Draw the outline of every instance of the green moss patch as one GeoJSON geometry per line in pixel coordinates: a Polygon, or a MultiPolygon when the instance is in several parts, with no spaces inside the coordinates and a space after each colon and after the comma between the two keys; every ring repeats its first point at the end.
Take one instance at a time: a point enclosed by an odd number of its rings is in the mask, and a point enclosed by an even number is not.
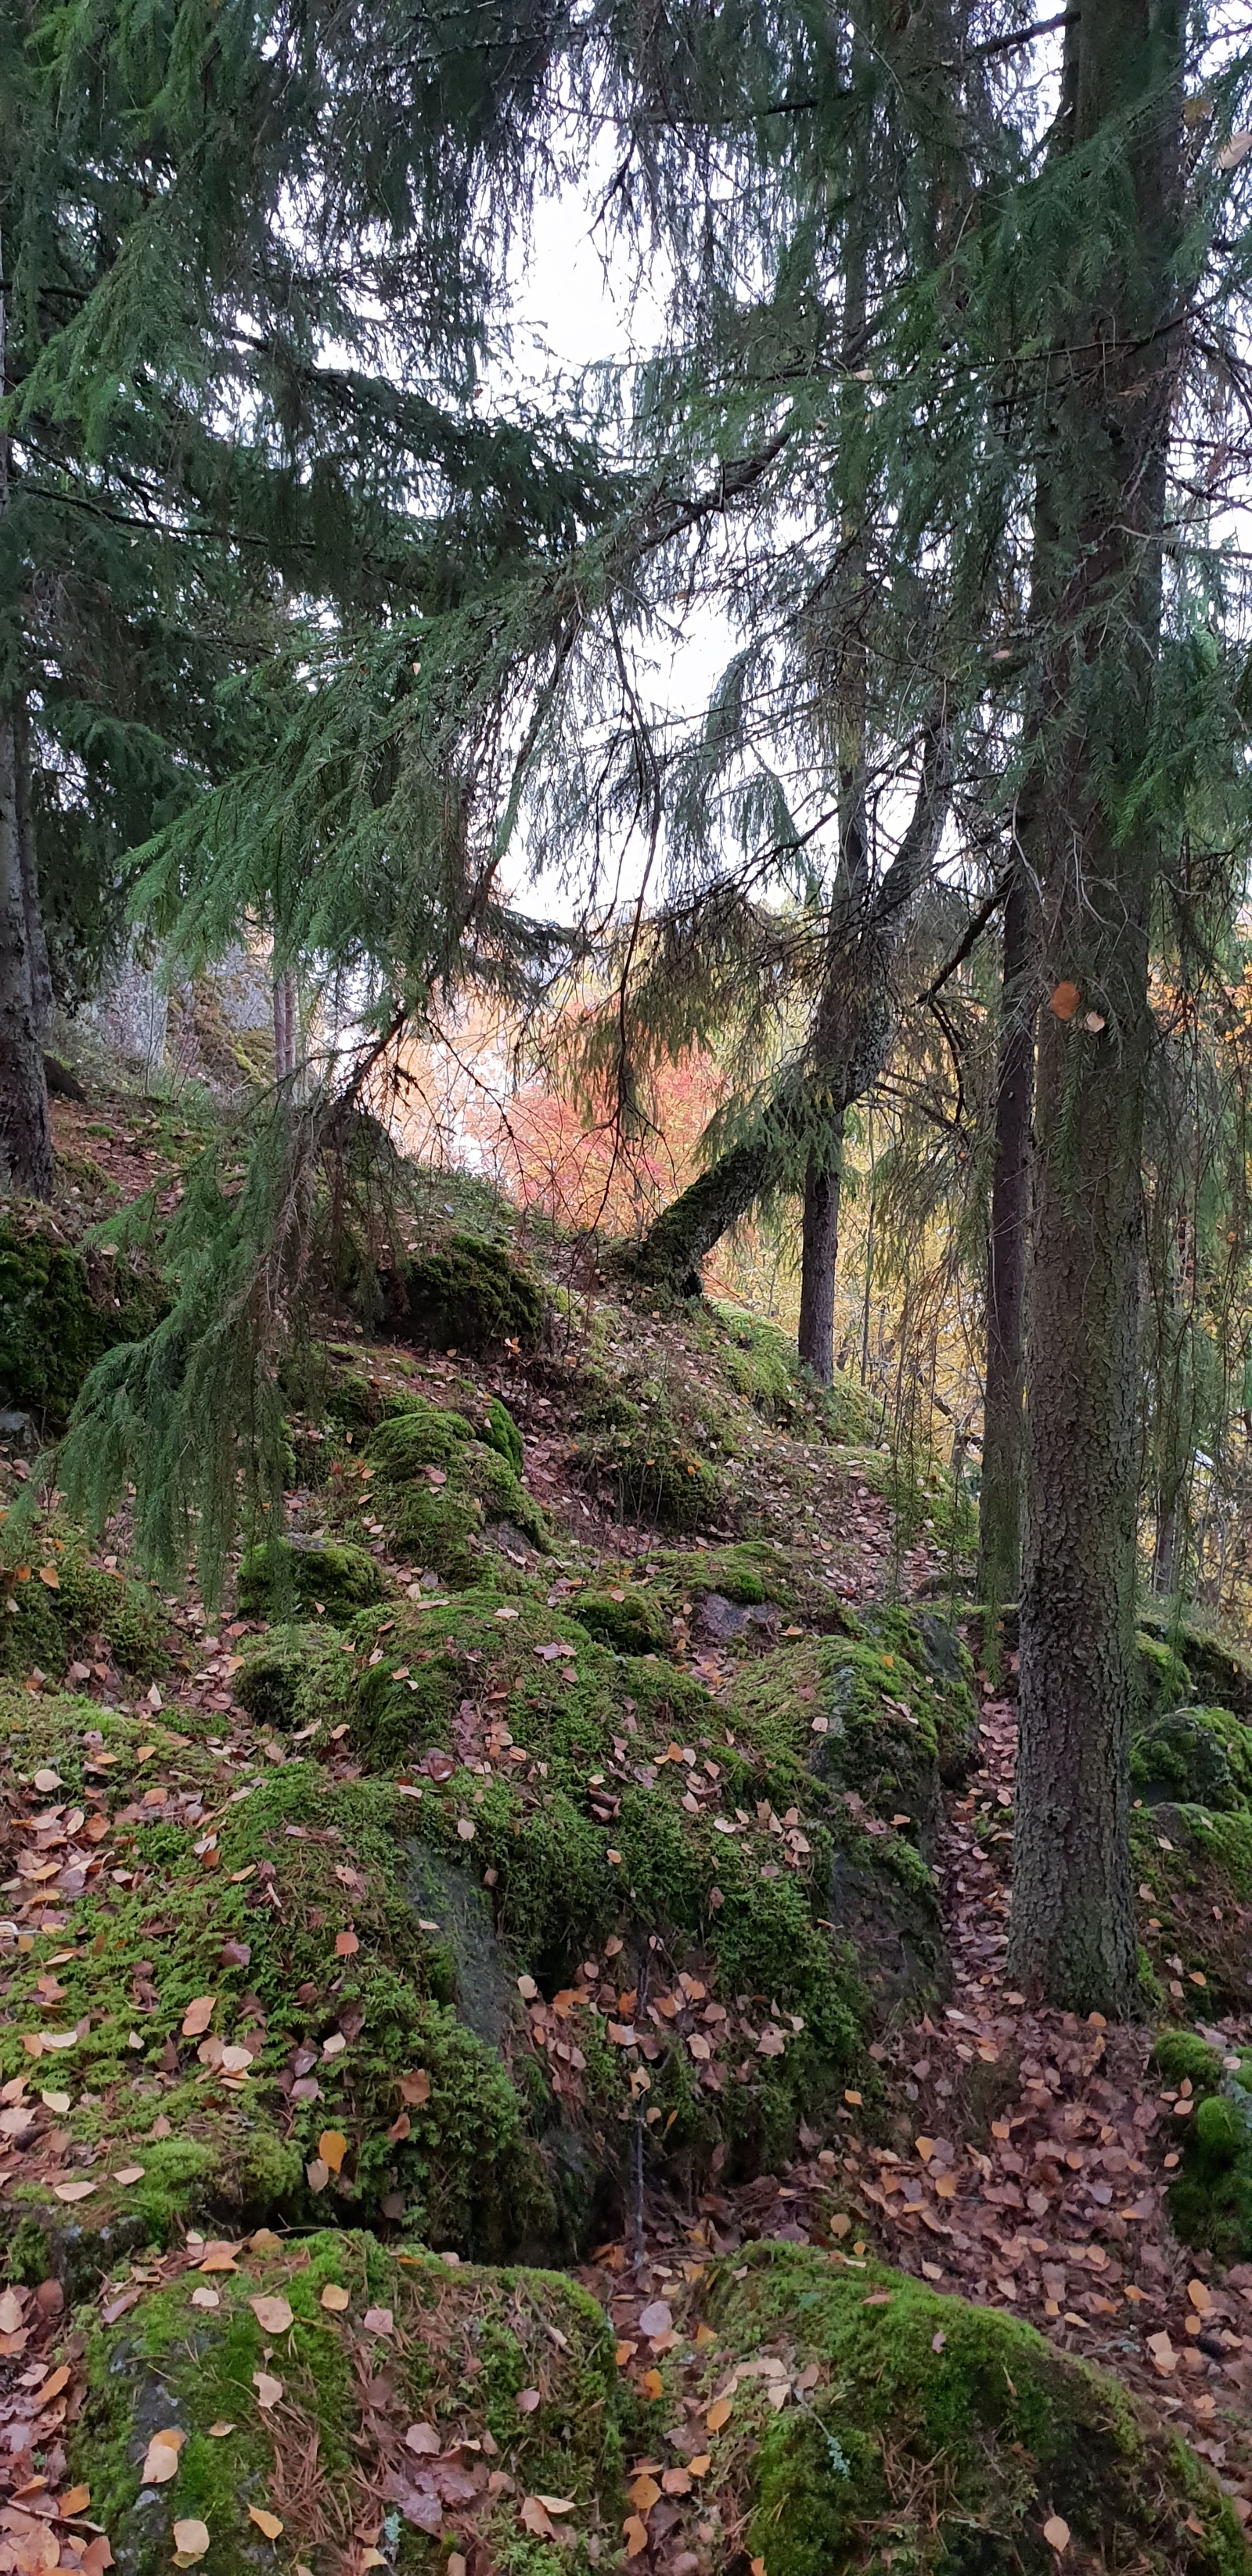
{"type": "Polygon", "coordinates": [[[237,1580],[237,1602],[241,1617],[272,1616],[294,1607],[322,1612],[332,1620],[340,1620],[381,1599],[386,1591],[385,1579],[373,1558],[360,1548],[330,1543],[305,1544],[273,1539],[249,1550],[241,1562],[237,1580]]]}
{"type": "Polygon", "coordinates": [[[1155,1715],[1137,1729],[1130,1748],[1132,1789],[1149,1804],[1168,1799],[1202,1806],[1214,1811],[1229,1811],[1252,1804],[1252,1726],[1223,1706],[1180,1707],[1155,1715]]]}
{"type": "Polygon", "coordinates": [[[477,1354],[512,1343],[529,1349],[541,1338],[547,1302],[540,1282],[513,1258],[503,1244],[467,1234],[453,1234],[442,1246],[411,1267],[405,1280],[406,1326],[413,1338],[435,1348],[477,1354]]]}
{"type": "Polygon", "coordinates": [[[380,2563],[433,2576],[453,2547],[513,2576],[555,2576],[611,2564],[624,2514],[613,2332],[600,2309],[573,2284],[547,2272],[455,2269],[421,2253],[393,2255],[359,2232],[315,2234],[296,2247],[239,2248],[237,2269],[205,2277],[187,2262],[168,2268],[113,2325],[91,2318],[86,2356],[87,2399],[73,2432],[72,2475],[91,2489],[93,2518],[109,2533],[115,2561],[136,2576],[166,2576],[180,2520],[205,2524],[205,2576],[235,2576],[240,2567],[328,2563],[340,2535],[354,2533],[360,2550],[380,2545],[380,2563]],[[165,2429],[181,2435],[173,2477],[145,2485],[143,2471],[153,2434],[165,2429]],[[524,2515],[523,2506],[543,2493],[561,2500],[556,2520],[524,2515]],[[194,2303],[211,2288],[214,2306],[194,2303]]]}
{"type": "Polygon", "coordinates": [[[158,1320],[164,1302],[156,1283],[134,1274],[124,1256],[90,1258],[47,1229],[0,1220],[0,1404],[31,1411],[42,1428],[53,1431],[63,1428],[87,1373],[109,1348],[142,1338],[158,1320]]]}
{"type": "Polygon", "coordinates": [[[455,1585],[471,1584],[481,1569],[484,1531],[493,1523],[506,1522],[538,1551],[548,1546],[547,1519],[527,1494],[502,1447],[508,1445],[497,1423],[497,1446],[477,1438],[463,1414],[414,1396],[372,1435],[367,1455],[370,1501],[408,1557],[455,1585]]]}
{"type": "Polygon", "coordinates": [[[1076,2564],[1152,2571],[1152,2576],[1242,2576],[1250,2561],[1233,2508],[1193,2453],[1109,2377],[1055,2352],[1030,2328],[1005,2315],[934,2294],[913,2279],[795,2249],[760,2245],[712,2271],[703,2308],[719,2339],[690,2389],[691,2399],[731,2390],[730,2419],[712,2443],[713,2466],[700,2498],[774,2576],[828,2576],[833,2569],[1002,2570],[1049,2576],[1057,2563],[1043,2529],[1053,2515],[1067,2523],[1076,2564]]]}
{"type": "Polygon", "coordinates": [[[1212,2015],[1230,2009],[1246,2010],[1252,1990],[1249,1938],[1252,1927],[1252,1813],[1242,1808],[1216,1815],[1197,1805],[1161,1804],[1132,1814],[1132,1864],[1139,1890],[1140,1935],[1155,1973],[1177,2011],[1185,2002],[1212,2015]]]}
{"type": "Polygon", "coordinates": [[[20,1542],[6,1550],[7,1563],[0,1565],[0,1676],[25,1677],[35,1670],[59,1680],[72,1660],[103,1658],[142,1679],[160,1670],[166,1660],[167,1614],[153,1589],[94,1561],[76,1528],[56,1517],[23,1529],[20,1542]]]}

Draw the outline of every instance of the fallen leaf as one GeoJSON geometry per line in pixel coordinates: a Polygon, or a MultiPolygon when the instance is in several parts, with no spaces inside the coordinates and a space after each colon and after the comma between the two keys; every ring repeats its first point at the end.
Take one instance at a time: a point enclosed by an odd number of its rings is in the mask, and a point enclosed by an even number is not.
{"type": "Polygon", "coordinates": [[[57,2499],[57,2516],[62,2519],[68,2519],[85,2513],[91,2501],[91,2491],[87,2485],[77,2485],[57,2499]]]}
{"type": "Polygon", "coordinates": [[[537,2496],[526,2496],[523,2501],[520,2510],[520,2518],[526,2530],[536,2537],[551,2539],[555,2537],[555,2528],[545,2508],[537,2496]]]}
{"type": "Polygon", "coordinates": [[[728,2396],[724,2396],[712,2403],[706,2411],[705,2421],[708,2433],[715,2434],[730,2420],[733,2411],[733,2400],[728,2396]]]}
{"type": "Polygon", "coordinates": [[[360,1947],[358,1936],[350,1929],[344,1929],[337,1934],[335,1944],[336,1956],[343,1958],[350,1957],[356,1954],[360,1947]]]}
{"type": "Polygon", "coordinates": [[[216,2002],[214,1993],[195,1998],[189,2005],[184,2015],[181,2026],[182,2035],[189,2038],[202,2036],[209,2028],[216,2002]]]}
{"type": "Polygon", "coordinates": [[[192,2291],[191,2304],[200,2310],[216,2310],[221,2305],[219,2292],[203,2284],[192,2291]]]}
{"type": "Polygon", "coordinates": [[[661,2488],[650,2474],[642,2473],[633,2480],[627,2491],[630,2501],[638,2513],[645,2517],[659,2500],[662,2492],[661,2488]]]}
{"type": "Polygon", "coordinates": [[[656,2300],[644,2307],[640,2313],[639,2326],[641,2333],[650,2338],[669,2332],[673,2323],[672,2310],[665,2300],[656,2300]]]}
{"type": "Polygon", "coordinates": [[[143,2177],[145,2168],[137,2165],[130,2165],[117,2170],[112,2178],[120,2185],[128,2186],[133,2184],[143,2177]]]}
{"type": "Polygon", "coordinates": [[[561,2516],[573,2513],[576,2509],[576,2500],[540,2493],[538,2500],[552,2516],[561,2516]]]}
{"type": "Polygon", "coordinates": [[[55,2196],[64,2203],[75,2203],[84,2199],[95,2191],[97,2185],[89,2179],[58,2184],[54,2186],[55,2196]]]}
{"type": "Polygon", "coordinates": [[[1052,2515],[1043,2527],[1043,2536],[1053,2550],[1059,2555],[1067,2549],[1071,2536],[1069,2526],[1060,2515],[1052,2515]]]}
{"type": "Polygon", "coordinates": [[[320,2134],[318,2145],[318,2156],[332,2174],[339,2174],[349,2145],[346,2136],[337,2130],[329,2129],[320,2134]]]}
{"type": "Polygon", "coordinates": [[[363,2322],[366,2331],[382,2336],[390,2336],[394,2331],[394,2317],[391,2309],[382,2307],[371,2307],[365,2313],[363,2322]]]}
{"type": "Polygon", "coordinates": [[[430,2424],[423,2422],[410,2425],[404,2436],[406,2446],[418,2456],[437,2456],[442,2448],[439,2434],[430,2424]]]}
{"type": "Polygon", "coordinates": [[[283,2394],[283,2384],[281,2380],[259,2368],[253,2374],[253,2382],[257,2391],[258,2404],[263,2411],[269,2411],[279,2402],[283,2394]]]}
{"type": "Polygon", "coordinates": [[[233,2422],[222,2419],[217,2419],[207,2429],[208,2436],[212,2438],[224,2438],[235,2430],[235,2426],[233,2422]]]}
{"type": "Polygon", "coordinates": [[[249,2518],[268,2540],[273,2541],[283,2534],[284,2526],[282,2520],[267,2510],[250,2505],[248,2509],[249,2518]]]}
{"type": "Polygon", "coordinates": [[[290,2328],[293,2322],[293,2312],[287,2299],[281,2295],[259,2295],[251,2298],[249,2303],[263,2331],[269,2334],[280,2334],[290,2328]]]}
{"type": "Polygon", "coordinates": [[[421,2107],[430,2100],[431,2082],[429,2073],[423,2069],[416,2069],[401,2079],[400,2089],[403,2100],[411,2107],[421,2107]]]}
{"type": "Polygon", "coordinates": [[[206,2524],[199,2519],[189,2518],[176,2521],[173,2526],[173,2536],[176,2548],[183,2563],[192,2563],[206,2552],[209,2546],[210,2536],[206,2524]]]}
{"type": "Polygon", "coordinates": [[[536,2411],[542,2402],[538,2389],[528,2388],[519,2392],[515,2401],[518,2411],[524,2415],[528,2415],[536,2411]]]}
{"type": "Polygon", "coordinates": [[[186,2437],[181,2430],[173,2428],[153,2434],[148,2444],[141,2473],[141,2483],[146,2484],[158,2484],[167,2482],[177,2474],[179,2454],[186,2437]]]}
{"type": "Polygon", "coordinates": [[[655,2368],[650,2368],[641,2375],[638,2385],[642,2394],[650,2400],[660,2399],[664,2391],[664,2383],[661,2372],[655,2368]]]}
{"type": "Polygon", "coordinates": [[[623,2527],[626,2544],[626,2555],[628,2560],[638,2557],[648,2548],[648,2535],[646,2525],[638,2515],[632,2515],[624,2522],[623,2527]]]}
{"type": "Polygon", "coordinates": [[[324,2286],[320,2295],[320,2303],[324,2310],[336,2313],[342,2313],[348,2308],[350,2301],[350,2294],[347,2289],[333,2282],[328,2282],[324,2286]]]}
{"type": "Polygon", "coordinates": [[[316,2193],[325,2189],[330,2178],[330,2168],[320,2159],[313,2159],[306,2164],[306,2179],[311,2190],[316,2193]]]}

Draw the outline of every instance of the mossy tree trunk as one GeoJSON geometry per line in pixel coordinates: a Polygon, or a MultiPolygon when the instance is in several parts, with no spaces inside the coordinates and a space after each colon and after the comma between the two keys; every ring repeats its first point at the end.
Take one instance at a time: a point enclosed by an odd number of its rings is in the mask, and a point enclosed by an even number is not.
{"type": "Polygon", "coordinates": [[[1032,989],[1031,886],[1024,862],[1019,859],[1006,901],[1003,931],[1001,1020],[996,1069],[995,1134],[987,1249],[987,1323],[983,1450],[979,1520],[979,1597],[989,1610],[987,1629],[993,1637],[997,1612],[1016,1597],[1019,1583],[1025,1375],[1024,1311],[1029,1203],[1029,1165],[1035,1041],[1032,989]]]}
{"type": "Polygon", "coordinates": [[[1028,1324],[1026,1521],[1010,1972],[1027,1993],[1075,2010],[1130,2015],[1137,1989],[1130,1863],[1128,1751],[1136,1564],[1138,1336],[1143,1108],[1149,1048],[1148,917],[1158,849],[1151,815],[1126,816],[1148,740],[1160,619],[1160,567],[1169,415],[1180,333],[1174,319],[1183,0],[1105,0],[1068,27],[1062,116],[1109,243],[1093,291],[1087,247],[1076,251],[1064,340],[1049,407],[1040,487],[1056,542],[1049,589],[1057,607],[1040,645],[1045,724],[1035,765],[1045,779],[1040,950],[1051,998],[1037,1049],[1033,1249],[1028,1324]]]}

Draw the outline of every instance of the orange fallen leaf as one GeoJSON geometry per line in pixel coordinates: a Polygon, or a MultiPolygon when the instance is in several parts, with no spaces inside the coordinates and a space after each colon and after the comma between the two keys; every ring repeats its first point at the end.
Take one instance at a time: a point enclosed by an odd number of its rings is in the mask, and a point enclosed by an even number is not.
{"type": "Polygon", "coordinates": [[[653,2477],[647,2473],[641,2473],[633,2480],[627,2491],[631,2503],[639,2514],[645,2516],[660,2499],[662,2490],[653,2477]]]}
{"type": "Polygon", "coordinates": [[[555,2536],[555,2528],[546,2510],[537,2495],[531,2495],[524,2498],[520,2510],[521,2521],[526,2530],[536,2537],[552,2540],[555,2536]]]}
{"type": "Polygon", "coordinates": [[[189,2038],[202,2036],[209,2028],[216,2002],[214,1993],[194,1998],[187,2008],[181,2024],[182,2035],[189,2038]]]}
{"type": "Polygon", "coordinates": [[[248,2509],[249,2518],[265,2537],[273,2541],[283,2534],[284,2526],[282,2520],[267,2510],[250,2505],[248,2509]]]}
{"type": "Polygon", "coordinates": [[[188,2518],[174,2522],[173,2535],[178,2556],[177,2563],[192,2564],[207,2551],[210,2541],[210,2534],[204,2522],[196,2518],[188,2518]]]}
{"type": "Polygon", "coordinates": [[[642,2374],[638,2384],[643,2395],[651,2400],[659,2399],[664,2391],[664,2383],[661,2372],[655,2368],[650,2368],[642,2374]]]}
{"type": "Polygon", "coordinates": [[[265,2411],[271,2410],[279,2401],[284,2393],[282,2380],[258,2368],[253,2374],[253,2382],[257,2391],[258,2405],[265,2411]]]}
{"type": "Polygon", "coordinates": [[[269,2334],[278,2334],[286,2331],[293,2324],[293,2312],[287,2299],[280,2295],[258,2295],[250,2299],[249,2303],[263,2331],[269,2334]]]}
{"type": "Polygon", "coordinates": [[[324,2285],[320,2297],[320,2303],[323,2309],[335,2313],[342,2313],[349,2307],[350,2295],[347,2289],[333,2282],[329,2282],[324,2285]]]}
{"type": "Polygon", "coordinates": [[[337,1957],[346,1958],[355,1955],[359,1949],[359,1938],[352,1929],[344,1929],[336,1935],[335,1950],[337,1957]]]}
{"type": "Polygon", "coordinates": [[[59,2518],[66,2519],[84,2513],[90,2504],[91,2496],[90,2488],[85,2485],[78,2485],[65,2492],[57,2501],[57,2511],[59,2518]]]}
{"type": "Polygon", "coordinates": [[[728,2396],[724,2396],[712,2403],[707,2409],[705,2418],[707,2430],[715,2435],[729,2421],[733,2411],[733,2400],[728,2396]]]}
{"type": "Polygon", "coordinates": [[[158,2484],[168,2482],[177,2474],[179,2454],[186,2437],[177,2427],[155,2433],[149,2440],[141,2473],[141,2483],[146,2484],[158,2484]]]}
{"type": "Polygon", "coordinates": [[[626,2554],[628,2561],[641,2555],[648,2548],[648,2537],[646,2525],[638,2515],[632,2515],[622,2524],[626,2543],[626,2554]]]}
{"type": "Polygon", "coordinates": [[[318,2156],[333,2175],[341,2171],[348,2144],[346,2136],[337,2130],[329,2129],[320,2134],[318,2145],[318,2156]]]}

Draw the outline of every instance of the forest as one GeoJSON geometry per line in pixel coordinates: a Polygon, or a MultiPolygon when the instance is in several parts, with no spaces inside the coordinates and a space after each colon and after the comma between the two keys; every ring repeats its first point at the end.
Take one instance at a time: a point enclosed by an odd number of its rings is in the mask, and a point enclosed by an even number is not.
{"type": "Polygon", "coordinates": [[[1252,20],[1240,0],[349,0],[9,0],[0,14],[0,2558],[0,2574],[283,2576],[1252,2576],[1252,20]]]}

